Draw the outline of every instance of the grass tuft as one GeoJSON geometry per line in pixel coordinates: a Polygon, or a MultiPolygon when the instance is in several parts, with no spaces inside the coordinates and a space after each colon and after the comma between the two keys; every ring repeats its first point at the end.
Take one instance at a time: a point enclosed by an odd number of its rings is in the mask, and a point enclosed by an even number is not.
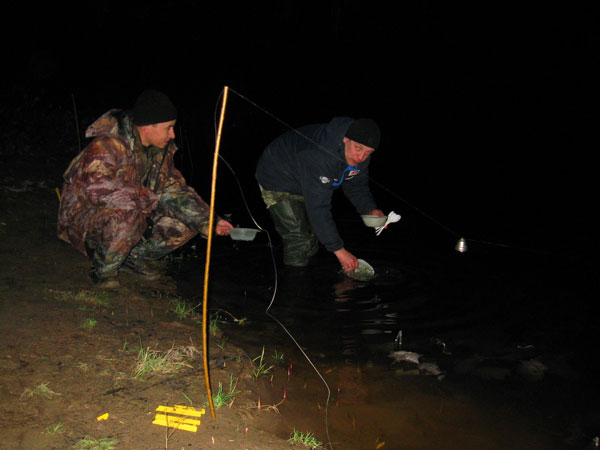
{"type": "Polygon", "coordinates": [[[75,443],[72,448],[75,450],[113,450],[118,443],[118,440],[109,438],[94,439],[93,437],[87,436],[75,443]]]}
{"type": "Polygon", "coordinates": [[[93,329],[96,325],[97,324],[97,320],[92,318],[85,318],[80,324],[80,328],[84,328],[89,330],[93,329]]]}
{"type": "Polygon", "coordinates": [[[217,393],[213,395],[213,405],[218,409],[221,407],[226,405],[230,407],[235,400],[235,397],[241,392],[234,390],[238,381],[234,382],[233,376],[231,373],[228,392],[224,392],[223,387],[221,382],[219,382],[219,387],[217,393]]]}
{"type": "Polygon", "coordinates": [[[252,374],[255,381],[259,378],[265,376],[269,374],[273,368],[273,366],[266,363],[264,359],[264,346],[263,346],[261,355],[258,356],[252,360],[255,365],[254,371],[253,369],[252,374]]]}
{"type": "Polygon", "coordinates": [[[44,431],[45,434],[54,435],[60,432],[62,429],[64,425],[62,422],[60,422],[56,424],[51,426],[48,426],[44,431]]]}
{"type": "Polygon", "coordinates": [[[136,364],[132,374],[133,378],[142,380],[145,375],[153,373],[174,373],[185,367],[192,368],[187,362],[193,353],[188,349],[182,349],[172,348],[166,352],[162,352],[148,348],[140,348],[136,364]]]}
{"type": "Polygon", "coordinates": [[[209,325],[209,331],[212,336],[216,336],[220,334],[221,332],[219,325],[218,325],[220,320],[220,316],[217,312],[210,320],[209,325]]]}
{"type": "Polygon", "coordinates": [[[293,444],[297,443],[303,445],[312,449],[317,449],[322,447],[322,442],[317,439],[312,433],[308,432],[300,432],[295,429],[287,441],[293,444]]]}
{"type": "Polygon", "coordinates": [[[278,365],[284,365],[285,361],[285,356],[283,352],[280,353],[276,350],[274,350],[274,354],[271,357],[274,362],[278,365]]]}
{"type": "Polygon", "coordinates": [[[55,396],[60,395],[59,393],[53,391],[48,388],[48,383],[42,383],[36,387],[32,389],[27,387],[21,395],[20,399],[27,398],[33,398],[34,396],[38,396],[47,399],[51,399],[55,396]]]}
{"type": "Polygon", "coordinates": [[[110,305],[107,293],[99,292],[94,292],[86,290],[81,290],[74,294],[72,291],[53,291],[57,300],[62,301],[74,301],[81,304],[106,307],[110,305]]]}
{"type": "Polygon", "coordinates": [[[178,317],[180,321],[187,318],[194,319],[196,315],[195,311],[196,307],[190,306],[185,300],[180,298],[177,298],[170,301],[169,304],[171,306],[170,311],[174,312],[178,317]]]}

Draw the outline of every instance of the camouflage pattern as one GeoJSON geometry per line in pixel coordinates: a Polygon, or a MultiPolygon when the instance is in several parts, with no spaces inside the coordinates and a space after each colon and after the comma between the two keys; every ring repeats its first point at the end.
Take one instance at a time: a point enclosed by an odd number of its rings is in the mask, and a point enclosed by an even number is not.
{"type": "MultiPolygon", "coordinates": [[[[144,148],[128,113],[117,110],[109,110],[86,130],[86,137],[95,139],[75,157],[65,172],[58,218],[57,230],[59,238],[73,245],[76,249],[92,258],[92,270],[100,277],[114,276],[119,267],[126,261],[134,264],[138,261],[159,259],[187,242],[198,233],[208,236],[209,206],[185,181],[181,173],[174,167],[173,156],[178,149],[172,141],[166,149],[144,148]]],[[[215,216],[214,223],[221,219],[215,216]]]]}
{"type": "Polygon", "coordinates": [[[267,208],[269,208],[275,205],[279,202],[283,200],[291,199],[300,201],[304,201],[304,196],[296,194],[292,194],[287,192],[274,191],[265,189],[262,185],[259,184],[259,188],[261,193],[262,198],[267,208]]]}

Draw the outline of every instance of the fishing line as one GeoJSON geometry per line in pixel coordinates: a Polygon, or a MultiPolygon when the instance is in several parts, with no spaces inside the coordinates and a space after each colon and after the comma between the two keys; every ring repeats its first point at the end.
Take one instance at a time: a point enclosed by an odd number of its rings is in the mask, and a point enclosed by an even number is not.
{"type": "MultiPolygon", "coordinates": [[[[276,318],[270,311],[276,297],[278,288],[278,271],[271,238],[270,233],[259,225],[252,213],[245,197],[241,184],[237,175],[229,163],[219,153],[219,157],[232,173],[237,184],[245,207],[251,219],[257,228],[266,233],[268,240],[271,257],[274,271],[274,290],[270,301],[264,313],[277,323],[281,327],[294,343],[326,387],[327,393],[327,399],[325,405],[325,427],[329,447],[333,450],[329,433],[328,416],[328,411],[331,395],[330,387],[320,372],[296,339],[283,323],[276,318]]],[[[215,111],[214,123],[216,132],[217,116],[217,108],[215,111]]],[[[217,99],[217,106],[223,93],[223,91],[217,99]]],[[[229,88],[230,92],[236,92],[229,88]]],[[[276,117],[268,113],[272,118],[276,117]]]]}
{"type": "MultiPolygon", "coordinates": [[[[319,148],[333,157],[346,164],[346,161],[337,154],[334,153],[303,134],[295,128],[288,124],[271,113],[235,90],[229,88],[230,92],[234,93],[238,96],[278,122],[297,134],[301,136],[312,144],[319,148]]],[[[370,182],[372,182],[391,195],[395,197],[413,209],[439,226],[455,236],[460,238],[460,235],[415,206],[410,203],[391,190],[375,180],[371,177],[367,176],[370,182]]]]}
{"type": "MultiPolygon", "coordinates": [[[[238,177],[231,165],[219,153],[218,157],[230,170],[238,186],[242,199],[244,205],[252,221],[258,229],[266,233],[274,270],[274,291],[265,313],[281,327],[294,343],[326,387],[327,391],[327,400],[325,406],[325,425],[328,442],[329,447],[333,450],[329,433],[328,418],[328,409],[331,397],[331,391],[328,384],[320,372],[292,334],[281,321],[276,318],[270,311],[276,297],[278,288],[278,273],[270,233],[258,224],[251,211],[245,197],[244,192],[238,177]]],[[[339,155],[332,152],[327,149],[303,134],[298,130],[238,92],[228,87],[228,91],[233,93],[290,130],[301,136],[314,145],[342,162],[346,162],[339,155]]],[[[371,177],[367,176],[370,181],[389,194],[399,200],[455,237],[461,237],[458,233],[434,218],[419,208],[407,201],[391,190],[371,177]]],[[[489,245],[493,245],[510,248],[516,248],[515,246],[485,241],[469,239],[471,241],[489,245]]],[[[221,92],[218,97],[217,104],[224,93],[221,92]]],[[[215,132],[217,121],[215,108],[215,132]]]]}
{"type": "MultiPolygon", "coordinates": [[[[446,225],[437,220],[429,214],[424,211],[400,196],[396,193],[368,175],[367,176],[368,180],[383,190],[420,214],[456,238],[460,238],[466,241],[478,243],[483,245],[507,248],[512,249],[547,255],[556,255],[557,252],[546,251],[537,249],[528,248],[511,244],[502,243],[470,238],[462,238],[460,234],[446,225]]],[[[230,91],[279,123],[285,126],[316,146],[342,162],[346,162],[340,156],[330,151],[303,134],[293,127],[248,98],[233,89],[229,88],[230,91]]]]}

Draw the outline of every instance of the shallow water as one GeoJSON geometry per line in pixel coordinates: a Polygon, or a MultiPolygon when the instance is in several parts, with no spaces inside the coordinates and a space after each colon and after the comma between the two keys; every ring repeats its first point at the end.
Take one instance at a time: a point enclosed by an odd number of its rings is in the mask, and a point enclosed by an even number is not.
{"type": "MultiPolygon", "coordinates": [[[[590,356],[597,349],[589,288],[590,274],[587,263],[561,256],[474,247],[462,255],[453,251],[451,242],[430,243],[427,248],[419,247],[401,234],[386,230],[378,239],[359,227],[347,227],[363,242],[358,256],[373,265],[377,277],[367,282],[353,280],[340,273],[336,261],[327,253],[320,254],[314,266],[301,270],[289,270],[277,263],[275,268],[265,232],[251,242],[233,242],[224,238],[214,243],[211,264],[209,310],[223,310],[220,316],[226,323],[231,316],[249,319],[244,329],[222,323],[231,341],[245,349],[249,355],[258,355],[262,347],[285,353],[303,373],[316,398],[305,392],[297,411],[312,407],[310,402],[323,404],[323,384],[283,328],[290,333],[322,376],[328,379],[332,409],[328,428],[332,441],[345,442],[341,448],[376,448],[374,442],[387,436],[386,448],[566,448],[583,448],[596,434],[595,414],[597,363],[590,356]],[[420,354],[420,363],[433,363],[443,374],[437,378],[414,364],[397,362],[389,355],[398,349],[420,354]]],[[[197,264],[184,263],[180,268],[180,286],[188,296],[202,292],[204,264],[201,254],[197,264]]],[[[323,437],[324,418],[319,414],[305,424],[323,437]]],[[[296,425],[304,421],[302,414],[288,412],[296,425]]]]}

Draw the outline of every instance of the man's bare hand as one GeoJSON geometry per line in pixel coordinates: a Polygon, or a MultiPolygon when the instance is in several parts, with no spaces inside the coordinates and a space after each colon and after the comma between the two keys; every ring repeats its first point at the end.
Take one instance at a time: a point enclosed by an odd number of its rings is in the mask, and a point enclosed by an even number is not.
{"type": "Polygon", "coordinates": [[[231,234],[230,233],[230,229],[233,228],[233,225],[227,221],[223,219],[220,219],[216,226],[216,231],[215,229],[216,234],[222,236],[231,234]]]}
{"type": "Polygon", "coordinates": [[[357,269],[359,264],[357,258],[347,250],[343,248],[334,252],[334,253],[338,259],[342,267],[345,272],[352,272],[357,269]]]}
{"type": "Polygon", "coordinates": [[[368,214],[373,215],[380,217],[384,217],[385,215],[381,210],[377,209],[373,210],[368,214]]]}

